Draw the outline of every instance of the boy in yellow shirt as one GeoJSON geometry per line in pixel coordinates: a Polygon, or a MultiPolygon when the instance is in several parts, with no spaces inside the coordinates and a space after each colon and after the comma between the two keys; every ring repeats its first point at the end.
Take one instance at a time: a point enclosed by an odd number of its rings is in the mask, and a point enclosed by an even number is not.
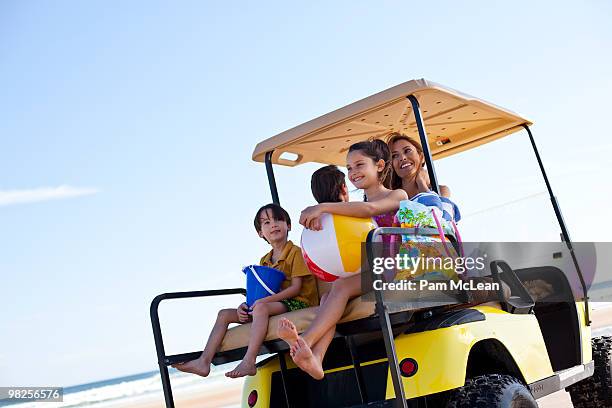
{"type": "Polygon", "coordinates": [[[318,305],[318,298],[315,280],[304,263],[300,248],[287,239],[291,226],[291,221],[288,213],[277,204],[268,204],[258,209],[254,221],[254,226],[260,237],[266,240],[273,249],[261,259],[260,264],[278,269],[286,275],[279,293],[257,300],[250,311],[244,302],[235,309],[222,309],[219,313],[203,352],[197,360],[171,365],[179,370],[196,374],[205,377],[209,374],[212,360],[222,341],[230,323],[252,323],[247,351],[241,363],[234,369],[226,373],[227,377],[235,378],[256,374],[255,360],[267,332],[269,317],[290,311],[318,305]]]}

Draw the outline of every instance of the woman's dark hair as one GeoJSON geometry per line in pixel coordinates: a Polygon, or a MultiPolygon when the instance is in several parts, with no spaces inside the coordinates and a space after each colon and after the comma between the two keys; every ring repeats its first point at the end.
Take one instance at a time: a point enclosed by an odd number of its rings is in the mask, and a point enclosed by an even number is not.
{"type": "MultiPolygon", "coordinates": [[[[423,157],[423,150],[421,146],[417,141],[410,137],[404,134],[397,132],[395,132],[388,135],[387,144],[390,151],[394,143],[400,140],[404,140],[413,145],[415,149],[418,153],[420,157],[423,157]]],[[[390,189],[398,189],[402,188],[402,180],[395,172],[391,166],[390,185],[390,189]]]]}
{"type": "Polygon", "coordinates": [[[314,197],[318,203],[335,202],[342,202],[340,196],[342,192],[342,188],[346,185],[345,178],[345,174],[334,165],[329,165],[318,169],[312,174],[311,181],[311,190],[314,197]]]}
{"type": "Polygon", "coordinates": [[[260,218],[262,213],[264,213],[268,210],[270,210],[274,219],[278,221],[285,221],[290,228],[291,222],[289,214],[278,204],[271,203],[261,207],[257,212],[254,219],[254,225],[257,232],[260,233],[261,231],[261,222],[260,218]]]}
{"type": "Polygon", "coordinates": [[[364,141],[356,143],[350,146],[348,152],[360,151],[365,155],[369,157],[376,163],[380,160],[383,160],[385,164],[383,170],[377,175],[385,187],[388,187],[390,181],[391,169],[390,151],[388,145],[383,140],[375,139],[370,141],[364,141]]]}

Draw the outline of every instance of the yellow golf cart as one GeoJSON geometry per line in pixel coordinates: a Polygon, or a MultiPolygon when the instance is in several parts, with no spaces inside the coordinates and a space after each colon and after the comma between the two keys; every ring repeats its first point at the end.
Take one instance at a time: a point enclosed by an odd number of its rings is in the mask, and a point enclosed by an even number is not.
{"type": "MultiPolygon", "coordinates": [[[[253,153],[253,160],[265,163],[273,202],[280,203],[272,165],[294,166],[309,162],[344,165],[348,147],[358,141],[380,137],[394,131],[420,138],[432,189],[438,191],[434,160],[456,154],[520,131],[526,132],[543,176],[561,232],[565,254],[579,282],[579,295],[573,290],[565,272],[550,263],[513,269],[504,259],[494,259],[489,266],[495,281],[506,283],[511,290],[510,298],[500,291],[498,300],[472,305],[469,298],[459,296],[444,302],[390,302],[382,291],[375,291],[372,302],[358,298],[351,301],[337,327],[337,332],[323,363],[326,377],[318,382],[297,368],[288,355],[288,346],[276,337],[277,316],[270,319],[269,330],[259,354],[271,355],[257,364],[257,374],[244,380],[242,407],[380,407],[384,406],[459,407],[537,407],[536,399],[567,387],[576,407],[612,407],[611,338],[591,339],[587,288],[557,201],[554,196],[530,129],[530,121],[506,109],[421,78],[406,82],[314,119],[259,143],[253,153]],[[535,279],[546,281],[554,289],[545,301],[535,301],[522,283],[535,279]]],[[[176,355],[165,355],[157,309],[161,300],[246,293],[243,288],[161,294],[151,303],[151,317],[166,406],[174,407],[168,371],[168,365],[197,358],[201,351],[176,355]]],[[[250,324],[243,324],[229,329],[213,363],[220,364],[241,360],[246,350],[250,324]]],[[[301,333],[309,326],[316,314],[316,307],[282,314],[293,321],[301,333]]],[[[381,235],[415,233],[409,228],[377,228],[368,235],[368,244],[381,235]]],[[[319,282],[320,296],[329,288],[319,282]]]]}

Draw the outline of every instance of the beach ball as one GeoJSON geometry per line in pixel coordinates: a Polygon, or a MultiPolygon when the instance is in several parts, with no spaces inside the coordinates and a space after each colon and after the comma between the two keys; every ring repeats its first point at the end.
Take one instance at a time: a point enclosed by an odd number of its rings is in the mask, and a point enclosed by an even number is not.
{"type": "Polygon", "coordinates": [[[313,275],[322,280],[330,282],[340,278],[344,278],[361,272],[361,244],[366,241],[369,231],[377,227],[376,223],[370,218],[358,218],[325,213],[321,217],[322,230],[318,231],[304,229],[301,238],[301,244],[302,254],[306,264],[313,275]]]}

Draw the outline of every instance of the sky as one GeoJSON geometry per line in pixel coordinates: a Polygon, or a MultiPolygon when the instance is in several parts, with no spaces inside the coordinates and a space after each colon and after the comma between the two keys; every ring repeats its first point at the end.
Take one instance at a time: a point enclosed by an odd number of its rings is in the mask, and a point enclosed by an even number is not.
{"type": "MultiPolygon", "coordinates": [[[[0,386],[66,386],[152,370],[157,366],[148,312],[151,299],[159,293],[245,286],[240,267],[257,262],[269,248],[256,234],[251,222],[258,207],[271,201],[264,166],[250,159],[256,143],[315,117],[402,82],[423,77],[521,113],[534,122],[533,132],[574,241],[606,241],[611,223],[603,211],[612,196],[607,178],[612,174],[609,116],[612,62],[611,3],[603,1],[484,2],[316,1],[301,4],[284,2],[32,1],[0,2],[0,268],[2,299],[0,311],[0,386]]],[[[557,240],[559,236],[541,178],[524,132],[435,163],[440,182],[449,186],[465,217],[460,226],[464,240],[557,240]]],[[[237,306],[240,297],[174,301],[161,306],[160,313],[168,354],[201,349],[218,308],[237,306]]],[[[304,207],[312,204],[308,177],[319,165],[308,164],[294,168],[275,168],[280,199],[295,221],[304,207]]],[[[301,227],[295,222],[289,238],[298,243],[301,227]]]]}

